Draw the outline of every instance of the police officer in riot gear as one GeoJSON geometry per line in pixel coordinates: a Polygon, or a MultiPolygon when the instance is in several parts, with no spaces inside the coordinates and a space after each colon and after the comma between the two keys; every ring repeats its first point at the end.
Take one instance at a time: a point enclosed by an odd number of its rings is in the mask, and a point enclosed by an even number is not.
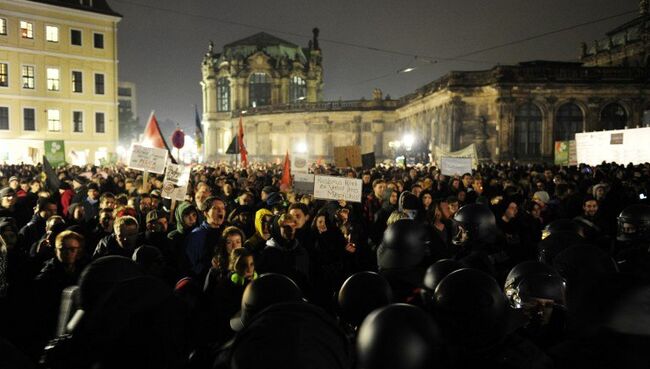
{"type": "Polygon", "coordinates": [[[650,205],[640,204],[635,204],[627,207],[619,214],[618,221],[616,241],[613,248],[613,255],[621,271],[633,273],[643,277],[650,277],[650,205]]]}

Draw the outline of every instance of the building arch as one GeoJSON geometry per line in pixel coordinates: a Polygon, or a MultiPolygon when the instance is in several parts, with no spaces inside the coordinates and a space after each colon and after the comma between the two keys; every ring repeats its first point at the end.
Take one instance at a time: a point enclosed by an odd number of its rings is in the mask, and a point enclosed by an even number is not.
{"type": "Polygon", "coordinates": [[[543,133],[544,117],[543,110],[536,102],[529,101],[518,106],[515,112],[514,143],[514,151],[517,158],[539,158],[542,153],[543,133]]]}
{"type": "Polygon", "coordinates": [[[553,141],[567,141],[575,139],[575,134],[584,131],[585,121],[585,110],[578,104],[573,101],[566,101],[558,106],[555,112],[555,115],[553,131],[553,141]]]}
{"type": "Polygon", "coordinates": [[[628,125],[631,114],[629,108],[619,101],[612,101],[614,102],[609,102],[603,105],[599,115],[599,119],[600,127],[605,130],[617,130],[624,129],[628,125]]]}
{"type": "Polygon", "coordinates": [[[271,105],[273,79],[270,73],[263,71],[254,71],[248,77],[248,84],[249,106],[254,107],[269,105],[271,105]]]}

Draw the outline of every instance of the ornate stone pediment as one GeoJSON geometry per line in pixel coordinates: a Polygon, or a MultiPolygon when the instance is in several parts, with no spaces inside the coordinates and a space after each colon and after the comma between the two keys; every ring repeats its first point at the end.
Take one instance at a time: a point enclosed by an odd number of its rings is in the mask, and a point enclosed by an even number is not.
{"type": "Polygon", "coordinates": [[[251,70],[260,70],[258,69],[267,70],[272,68],[269,62],[270,57],[260,51],[258,51],[252,55],[247,58],[248,62],[248,65],[251,70]]]}

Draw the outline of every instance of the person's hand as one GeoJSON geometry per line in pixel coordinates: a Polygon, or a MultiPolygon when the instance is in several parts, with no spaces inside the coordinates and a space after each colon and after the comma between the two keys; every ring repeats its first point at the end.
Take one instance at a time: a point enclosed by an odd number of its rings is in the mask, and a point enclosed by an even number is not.
{"type": "Polygon", "coordinates": [[[354,243],[350,242],[346,245],[345,250],[350,253],[355,253],[356,249],[356,245],[354,243]]]}

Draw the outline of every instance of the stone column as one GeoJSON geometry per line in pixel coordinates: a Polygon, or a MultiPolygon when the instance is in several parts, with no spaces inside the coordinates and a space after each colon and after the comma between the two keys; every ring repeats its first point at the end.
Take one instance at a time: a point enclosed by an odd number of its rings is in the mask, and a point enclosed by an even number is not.
{"type": "Polygon", "coordinates": [[[587,110],[585,118],[586,124],[586,132],[601,130],[600,117],[600,112],[601,106],[603,99],[599,97],[589,97],[587,105],[587,110]]]}
{"type": "Polygon", "coordinates": [[[450,109],[449,124],[448,130],[449,138],[448,151],[455,151],[460,149],[460,133],[462,129],[462,125],[464,112],[463,113],[464,103],[461,97],[455,95],[448,104],[450,109]]]}
{"type": "Polygon", "coordinates": [[[514,155],[514,147],[515,143],[514,136],[515,110],[515,99],[511,97],[498,97],[496,101],[497,107],[497,119],[496,126],[497,134],[496,151],[494,154],[496,160],[510,160],[514,155]]]}
{"type": "Polygon", "coordinates": [[[542,144],[541,151],[542,157],[548,159],[552,159],[554,154],[554,141],[555,123],[556,119],[555,115],[556,105],[558,98],[554,96],[546,96],[547,108],[546,121],[542,123],[542,144]]]}

